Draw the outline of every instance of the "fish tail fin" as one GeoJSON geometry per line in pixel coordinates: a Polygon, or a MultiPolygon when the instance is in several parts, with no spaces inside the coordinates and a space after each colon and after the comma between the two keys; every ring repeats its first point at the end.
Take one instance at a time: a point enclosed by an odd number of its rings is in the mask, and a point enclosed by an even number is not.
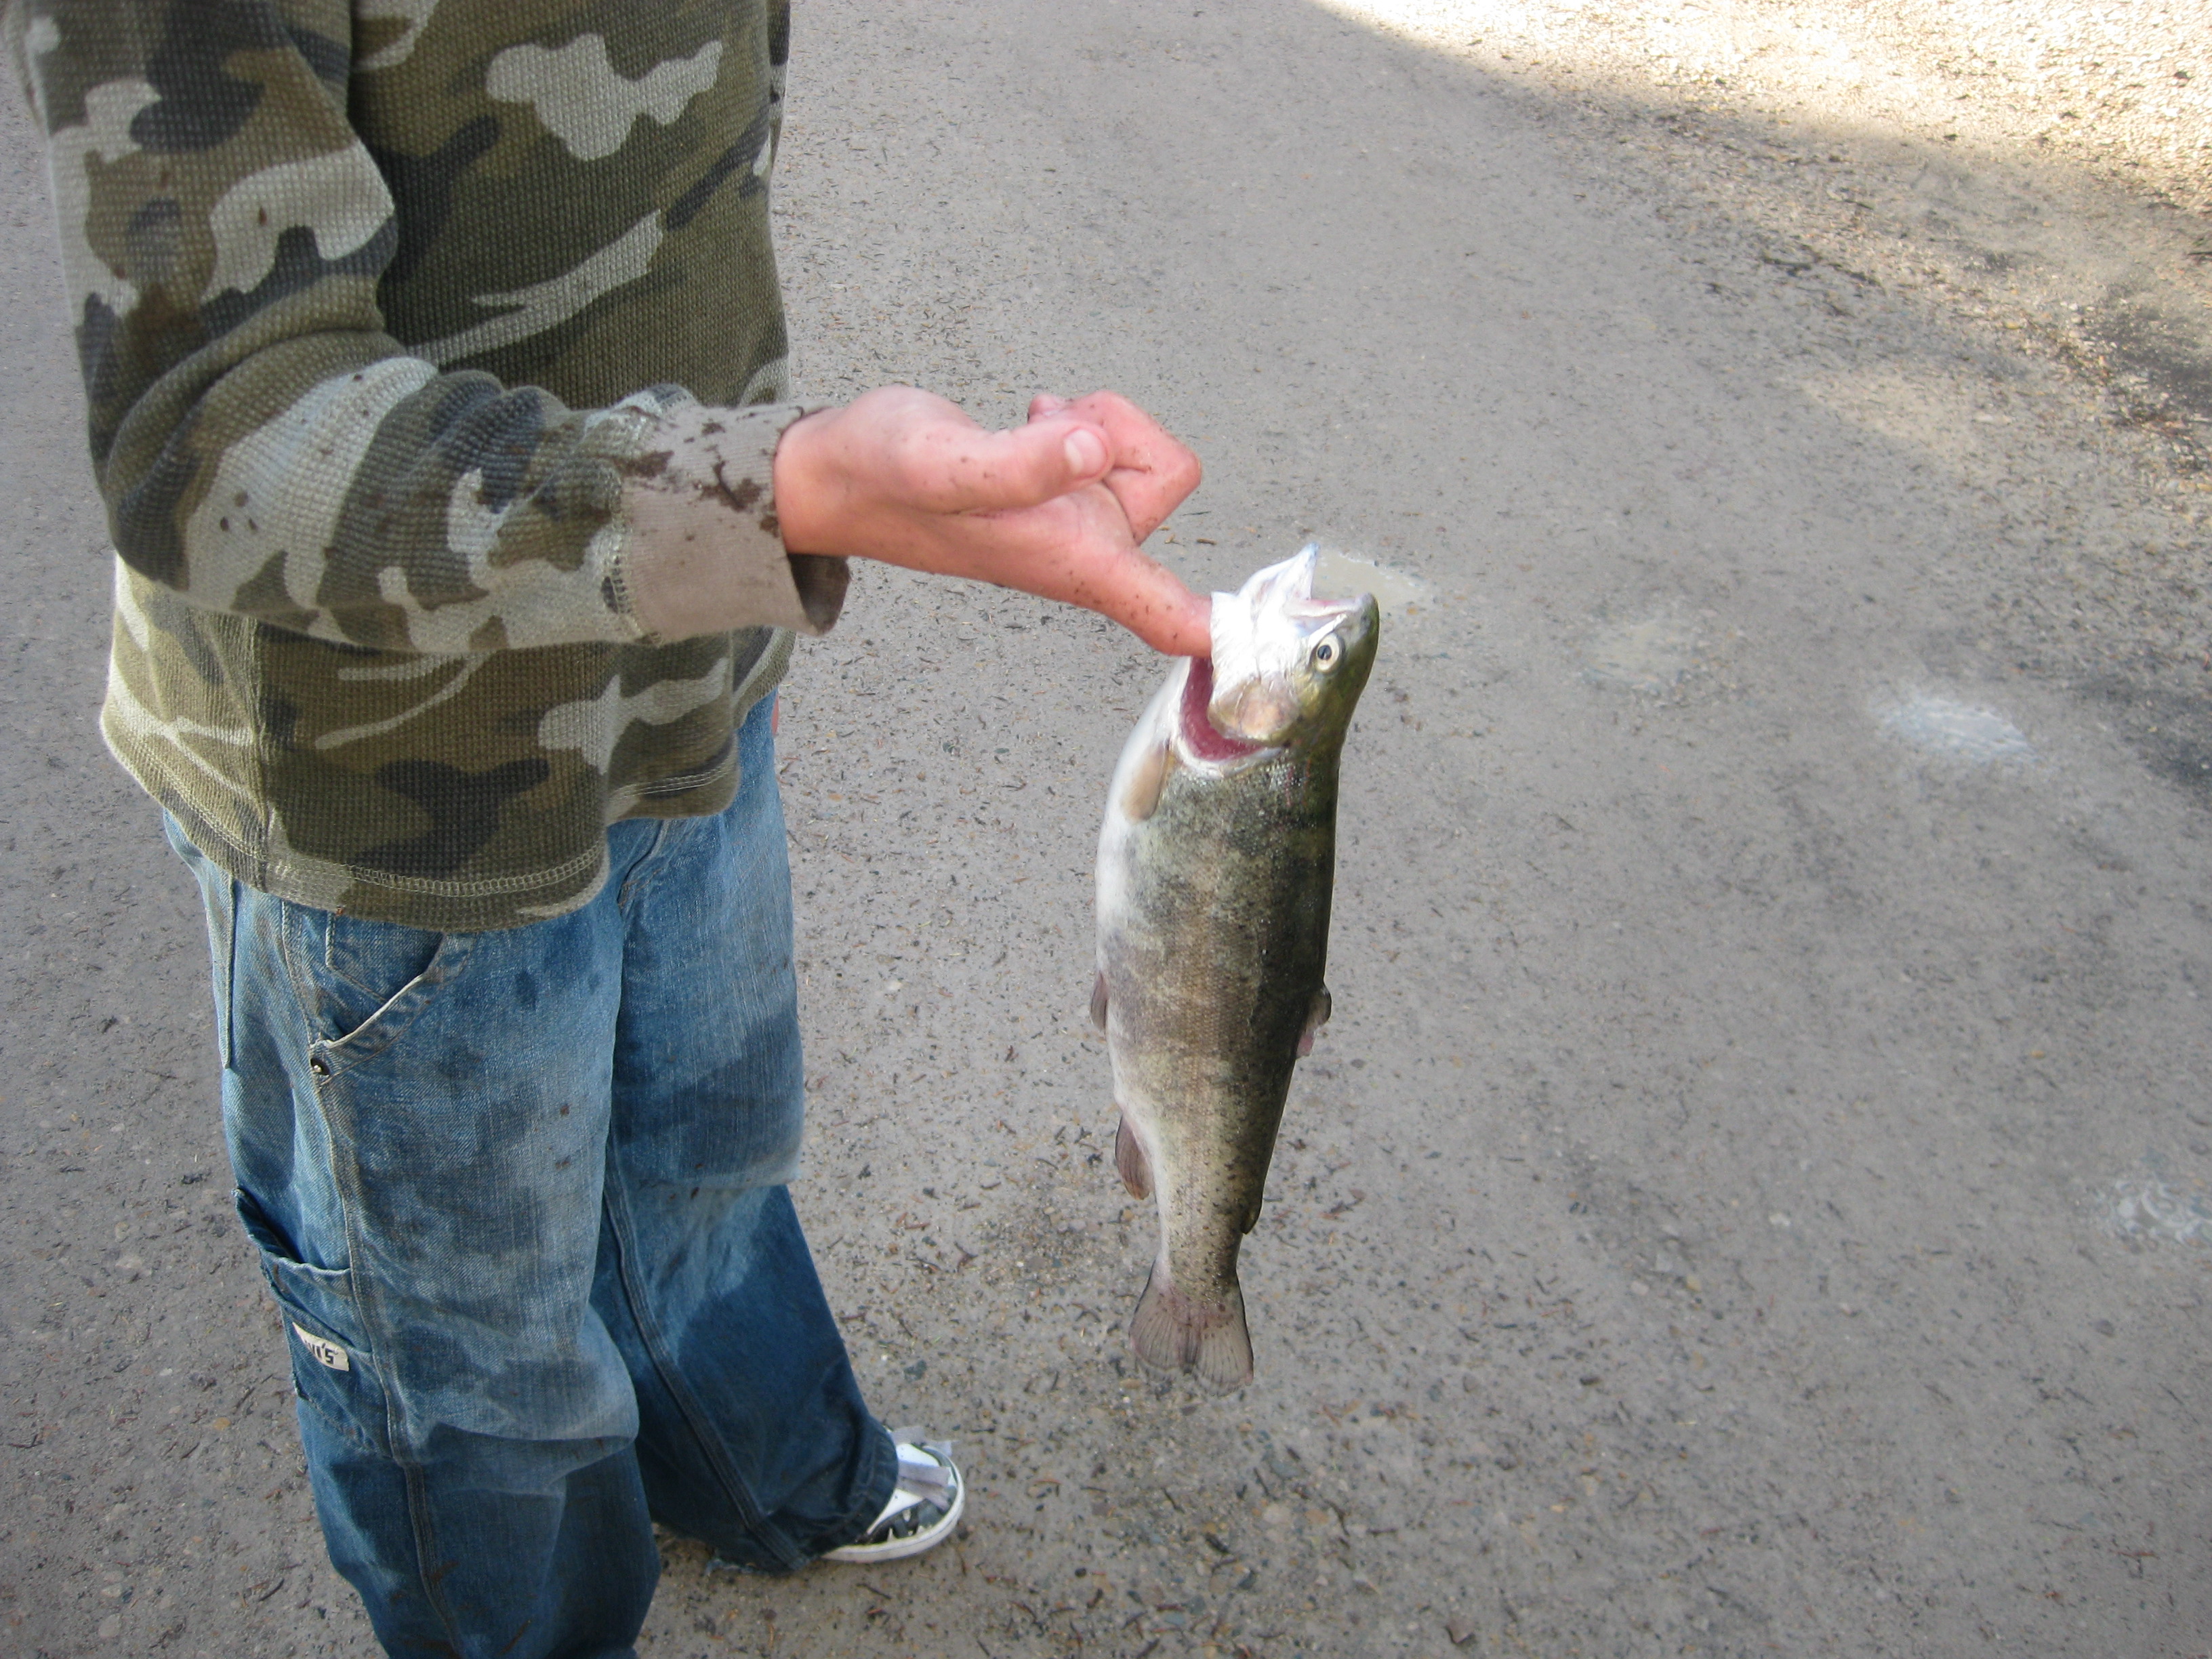
{"type": "Polygon", "coordinates": [[[1130,1338],[1133,1353],[1145,1365],[1164,1371],[1190,1371],[1208,1387],[1218,1391],[1231,1390],[1251,1382],[1254,1360],[1240,1286],[1232,1282],[1221,1302],[1207,1304],[1191,1299],[1176,1286],[1163,1262],[1155,1264],[1131,1323],[1130,1338]]]}
{"type": "Polygon", "coordinates": [[[1134,1133],[1125,1111],[1119,1119],[1115,1149],[1116,1170],[1130,1196],[1140,1200],[1152,1196],[1153,1184],[1148,1158],[1141,1140],[1134,1133]]]}

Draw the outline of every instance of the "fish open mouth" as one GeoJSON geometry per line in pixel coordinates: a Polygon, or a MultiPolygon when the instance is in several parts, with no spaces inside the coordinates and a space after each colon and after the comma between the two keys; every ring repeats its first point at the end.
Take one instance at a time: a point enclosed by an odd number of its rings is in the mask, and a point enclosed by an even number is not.
{"type": "Polygon", "coordinates": [[[1181,723],[1184,745],[1192,757],[1200,761],[1218,763],[1239,759],[1259,752],[1264,745],[1248,742],[1224,734],[1213,724],[1207,713],[1213,690],[1212,664],[1208,658],[1191,658],[1182,702],[1181,723]]]}

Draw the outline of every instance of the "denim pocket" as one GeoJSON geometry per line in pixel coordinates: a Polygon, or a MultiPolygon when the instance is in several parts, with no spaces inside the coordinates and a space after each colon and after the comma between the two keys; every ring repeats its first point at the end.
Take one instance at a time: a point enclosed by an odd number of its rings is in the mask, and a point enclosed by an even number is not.
{"type": "Polygon", "coordinates": [[[240,1221],[259,1254],[263,1273],[283,1318],[295,1393],[337,1432],[371,1447],[383,1439],[381,1395],[370,1368],[354,1303],[350,1270],[315,1267],[300,1260],[295,1249],[251,1194],[240,1188],[234,1195],[240,1221]]]}
{"type": "Polygon", "coordinates": [[[301,977],[316,1025],[318,1073],[324,1076],[380,1053],[401,1034],[442,986],[458,975],[473,949],[475,934],[447,933],[300,907],[295,909],[295,956],[305,969],[301,977]]]}

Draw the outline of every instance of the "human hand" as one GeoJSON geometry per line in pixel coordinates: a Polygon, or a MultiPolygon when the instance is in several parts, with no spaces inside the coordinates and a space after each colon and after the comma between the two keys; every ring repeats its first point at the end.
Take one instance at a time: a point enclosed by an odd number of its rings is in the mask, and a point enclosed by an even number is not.
{"type": "Polygon", "coordinates": [[[1113,619],[1165,654],[1204,656],[1210,652],[1210,605],[1137,545],[1197,486],[1198,459],[1132,403],[1105,392],[1071,402],[1041,396],[1031,403],[1029,425],[1006,432],[987,431],[950,402],[913,388],[889,387],[869,392],[848,406],[809,416],[786,430],[775,456],[775,510],[788,551],[869,557],[914,569],[981,580],[1087,608],[1113,619]]]}

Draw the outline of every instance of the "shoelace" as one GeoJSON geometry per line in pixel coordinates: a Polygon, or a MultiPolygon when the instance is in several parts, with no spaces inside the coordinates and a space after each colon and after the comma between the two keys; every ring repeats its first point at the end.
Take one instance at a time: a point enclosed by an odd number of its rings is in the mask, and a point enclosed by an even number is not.
{"type": "Polygon", "coordinates": [[[950,1510],[954,1482],[951,1443],[914,1440],[915,1431],[895,1431],[900,1472],[893,1493],[874,1526],[864,1536],[864,1543],[910,1535],[933,1523],[950,1510]]]}

